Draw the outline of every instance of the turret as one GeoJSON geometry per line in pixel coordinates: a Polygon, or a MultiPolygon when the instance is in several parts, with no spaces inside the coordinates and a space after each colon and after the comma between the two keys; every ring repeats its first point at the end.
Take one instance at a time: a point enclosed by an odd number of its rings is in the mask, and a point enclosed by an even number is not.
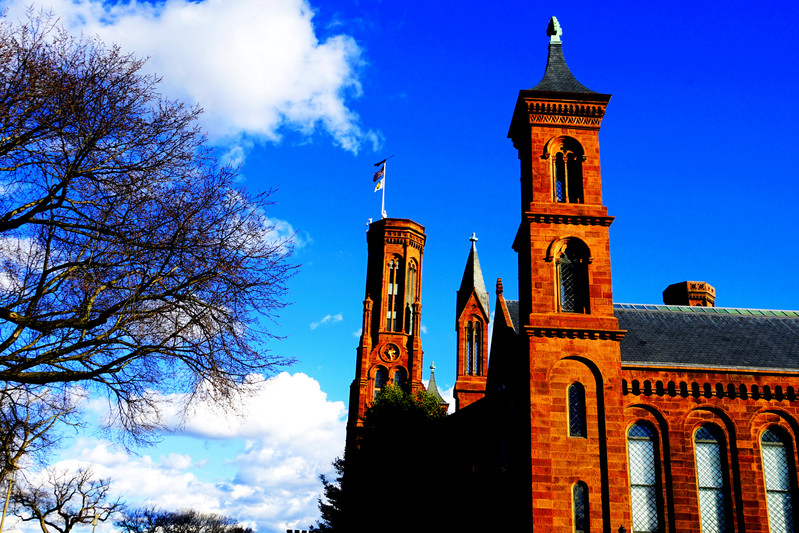
{"type": "Polygon", "coordinates": [[[488,343],[489,301],[476,249],[477,237],[473,234],[471,238],[471,247],[465,268],[461,284],[456,296],[456,315],[457,347],[456,382],[454,392],[457,410],[467,406],[485,396],[488,362],[488,343]]]}

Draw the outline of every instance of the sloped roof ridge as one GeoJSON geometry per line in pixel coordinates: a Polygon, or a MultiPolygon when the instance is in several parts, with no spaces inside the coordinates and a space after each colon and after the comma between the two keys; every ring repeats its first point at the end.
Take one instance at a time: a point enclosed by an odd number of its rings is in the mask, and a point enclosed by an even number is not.
{"type": "Polygon", "coordinates": [[[435,366],[432,362],[430,368],[431,373],[427,388],[427,393],[431,395],[438,400],[441,405],[447,403],[441,395],[436,383],[434,371],[435,370],[435,366]]]}
{"type": "Polygon", "coordinates": [[[682,306],[659,304],[645,304],[613,303],[614,309],[627,310],[674,312],[703,313],[725,315],[763,316],[799,318],[799,311],[793,310],[762,309],[752,308],[705,307],[701,306],[682,306]]]}
{"type": "Polygon", "coordinates": [[[460,313],[467,301],[472,289],[474,289],[486,313],[489,313],[488,302],[488,296],[476,249],[476,238],[474,233],[471,239],[472,243],[460,287],[458,291],[458,313],[460,313]]]}

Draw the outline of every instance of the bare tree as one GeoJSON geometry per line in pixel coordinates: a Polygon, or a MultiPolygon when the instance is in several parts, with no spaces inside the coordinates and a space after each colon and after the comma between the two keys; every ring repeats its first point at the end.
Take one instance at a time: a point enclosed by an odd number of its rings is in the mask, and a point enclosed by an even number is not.
{"type": "Polygon", "coordinates": [[[57,424],[77,425],[75,405],[71,397],[55,393],[43,387],[20,386],[12,387],[7,386],[0,390],[0,485],[13,472],[22,467],[25,459],[42,460],[47,451],[60,440],[62,433],[53,429],[57,424]]]}
{"type": "Polygon", "coordinates": [[[288,360],[266,351],[265,341],[274,337],[271,327],[278,311],[286,304],[286,282],[295,270],[288,262],[293,236],[280,237],[266,213],[272,191],[252,195],[238,185],[236,169],[219,167],[196,122],[200,110],[163,98],[158,91],[159,79],[141,72],[143,61],[94,39],[71,37],[47,15],[32,16],[20,25],[0,20],[0,380],[10,384],[58,387],[77,382],[90,389],[104,391],[116,407],[116,418],[134,439],[147,438],[147,431],[159,425],[157,399],[162,394],[184,393],[225,402],[246,384],[249,373],[269,373],[288,360]]]}
{"type": "Polygon", "coordinates": [[[116,512],[120,511],[123,507],[121,500],[109,500],[110,479],[96,479],[91,468],[70,472],[66,470],[56,470],[51,468],[47,470],[47,478],[41,482],[24,484],[12,493],[11,500],[17,517],[24,521],[33,521],[38,523],[44,533],[69,533],[75,525],[106,521],[116,512]]]}

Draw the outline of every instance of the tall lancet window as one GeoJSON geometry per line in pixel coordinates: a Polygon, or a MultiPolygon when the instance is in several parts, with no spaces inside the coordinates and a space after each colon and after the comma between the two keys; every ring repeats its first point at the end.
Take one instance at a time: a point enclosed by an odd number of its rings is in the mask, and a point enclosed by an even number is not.
{"type": "Polygon", "coordinates": [[[724,457],[723,440],[720,436],[720,431],[715,426],[705,425],[696,430],[694,437],[696,467],[701,527],[703,532],[724,532],[729,530],[731,523],[728,512],[727,485],[728,487],[724,457]]]}
{"type": "Polygon", "coordinates": [[[633,533],[653,533],[661,531],[660,526],[658,499],[658,481],[656,465],[656,453],[654,433],[650,427],[642,423],[638,423],[630,427],[628,434],[628,460],[630,483],[633,533]]]}
{"type": "Polygon", "coordinates": [[[402,321],[402,298],[399,289],[399,283],[401,279],[401,261],[399,257],[393,257],[388,265],[387,302],[386,331],[401,331],[402,321]]]}
{"type": "Polygon", "coordinates": [[[388,373],[387,369],[383,367],[379,367],[375,373],[374,382],[374,398],[376,398],[379,394],[388,381],[388,373]]]}
{"type": "Polygon", "coordinates": [[[473,326],[472,322],[467,322],[465,327],[466,341],[467,354],[466,363],[466,375],[473,375],[474,360],[473,326]]]}
{"type": "Polygon", "coordinates": [[[409,334],[413,334],[413,305],[416,301],[416,283],[417,269],[415,261],[411,261],[408,268],[408,277],[406,287],[406,298],[405,321],[405,332],[409,334]]]}
{"type": "Polygon", "coordinates": [[[559,308],[561,312],[580,313],[590,313],[590,305],[588,271],[589,257],[588,249],[583,242],[576,239],[570,239],[560,254],[557,261],[557,267],[559,291],[559,308]]]}
{"type": "Polygon", "coordinates": [[[781,430],[775,427],[766,430],[761,437],[761,451],[763,466],[770,533],[795,532],[793,493],[791,479],[793,475],[789,455],[788,436],[781,430]]]}
{"type": "Polygon", "coordinates": [[[589,522],[590,514],[588,492],[588,487],[584,482],[579,481],[572,486],[573,508],[573,523],[575,533],[589,533],[589,522]]]}
{"type": "Polygon", "coordinates": [[[482,330],[480,322],[476,321],[474,324],[474,355],[475,353],[474,361],[475,365],[474,370],[474,375],[478,376],[482,375],[482,360],[483,356],[482,349],[482,343],[481,334],[482,330]]]}
{"type": "Polygon", "coordinates": [[[574,437],[579,437],[583,438],[587,437],[586,424],[586,412],[585,389],[581,383],[576,382],[569,386],[567,394],[568,396],[569,436],[574,437]]]}
{"type": "Polygon", "coordinates": [[[393,383],[395,387],[404,388],[406,387],[407,379],[407,372],[403,367],[398,367],[394,374],[393,383]]]}
{"type": "Polygon", "coordinates": [[[553,197],[556,202],[565,203],[584,203],[583,176],[582,163],[584,159],[582,147],[574,138],[565,137],[556,142],[556,151],[552,156],[553,197]]]}
{"type": "Polygon", "coordinates": [[[481,322],[476,320],[467,322],[464,329],[465,333],[466,350],[465,373],[468,375],[482,375],[482,360],[483,356],[482,345],[482,331],[481,322]]]}

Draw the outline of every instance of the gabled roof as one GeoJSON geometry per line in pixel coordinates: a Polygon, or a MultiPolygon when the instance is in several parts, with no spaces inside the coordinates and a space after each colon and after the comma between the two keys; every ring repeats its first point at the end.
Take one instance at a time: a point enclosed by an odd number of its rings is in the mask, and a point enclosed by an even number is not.
{"type": "MultiPolygon", "coordinates": [[[[614,314],[618,320],[620,329],[628,331],[620,343],[622,363],[630,364],[718,368],[764,369],[799,371],[799,311],[760,310],[711,307],[632,304],[614,304],[614,314]]],[[[515,329],[518,333],[518,301],[505,300],[515,329]]]]}
{"type": "Polygon", "coordinates": [[[476,244],[477,238],[473,235],[471,239],[472,244],[465,268],[461,284],[457,294],[457,316],[459,316],[464,308],[473,289],[483,307],[484,312],[488,315],[490,312],[488,305],[488,296],[476,249],[476,244]]]}

